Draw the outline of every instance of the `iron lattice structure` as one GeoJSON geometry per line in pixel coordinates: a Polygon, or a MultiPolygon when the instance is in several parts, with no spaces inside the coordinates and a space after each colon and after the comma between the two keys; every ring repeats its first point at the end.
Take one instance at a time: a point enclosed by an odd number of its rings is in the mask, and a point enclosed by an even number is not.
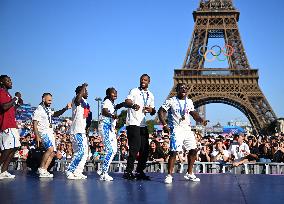
{"type": "Polygon", "coordinates": [[[193,12],[193,16],[195,24],[191,39],[182,68],[174,70],[174,85],[168,97],[176,95],[174,87],[178,84],[182,82],[187,84],[189,88],[188,93],[188,97],[192,99],[196,108],[200,107],[206,104],[213,103],[222,103],[230,105],[238,109],[245,114],[256,132],[265,134],[269,132],[268,128],[277,118],[275,114],[260,88],[258,84],[258,69],[251,69],[246,54],[240,35],[238,27],[238,22],[240,13],[234,6],[232,0],[201,0],[199,4],[199,8],[193,12]],[[226,45],[230,45],[234,52],[227,56],[228,64],[229,68],[204,68],[205,58],[199,52],[205,53],[208,49],[207,46],[209,38],[223,38],[226,45]]]}

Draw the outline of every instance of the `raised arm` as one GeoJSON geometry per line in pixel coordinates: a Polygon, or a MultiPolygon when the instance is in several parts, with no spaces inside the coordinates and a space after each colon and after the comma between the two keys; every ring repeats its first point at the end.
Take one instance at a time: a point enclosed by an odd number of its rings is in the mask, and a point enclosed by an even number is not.
{"type": "Polygon", "coordinates": [[[58,117],[63,114],[63,113],[69,109],[73,108],[72,107],[72,104],[70,103],[68,103],[64,108],[58,111],[54,112],[53,117],[58,117]]]}
{"type": "Polygon", "coordinates": [[[123,107],[124,107],[128,108],[126,104],[126,102],[121,102],[123,103],[120,103],[115,106],[115,110],[117,110],[123,107]]]}

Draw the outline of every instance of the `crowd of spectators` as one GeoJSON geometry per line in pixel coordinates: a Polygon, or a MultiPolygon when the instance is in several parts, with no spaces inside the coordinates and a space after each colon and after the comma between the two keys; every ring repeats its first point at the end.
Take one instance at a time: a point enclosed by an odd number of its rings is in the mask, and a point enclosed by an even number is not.
{"type": "MultiPolygon", "coordinates": [[[[209,162],[230,163],[236,166],[248,162],[284,162],[284,133],[277,133],[271,136],[256,136],[247,134],[225,135],[208,135],[204,136],[198,132],[195,133],[198,149],[197,161],[204,162],[209,162]]],[[[68,131],[71,124],[70,120],[66,119],[55,127],[55,135],[57,148],[56,159],[61,160],[71,160],[73,154],[72,143],[68,131]]],[[[149,140],[150,147],[148,160],[154,162],[167,162],[169,155],[169,144],[170,142],[169,135],[162,132],[151,134],[149,140]]],[[[18,126],[21,132],[21,143],[22,145],[15,155],[16,159],[26,160],[30,150],[36,148],[37,146],[32,129],[32,122],[19,122],[18,126]]],[[[89,160],[95,161],[99,161],[105,158],[103,140],[96,129],[89,133],[89,160]]],[[[113,161],[126,161],[128,156],[127,132],[124,130],[118,134],[118,152],[113,161]]],[[[186,151],[181,151],[177,156],[177,162],[182,163],[187,162],[186,151]]]]}
{"type": "Polygon", "coordinates": [[[199,152],[198,157],[198,161],[205,162],[230,162],[237,166],[240,164],[247,162],[263,162],[267,163],[272,162],[284,162],[284,133],[277,133],[271,136],[258,136],[243,134],[237,134],[229,136],[204,136],[206,137],[197,136],[198,140],[199,152]]]}

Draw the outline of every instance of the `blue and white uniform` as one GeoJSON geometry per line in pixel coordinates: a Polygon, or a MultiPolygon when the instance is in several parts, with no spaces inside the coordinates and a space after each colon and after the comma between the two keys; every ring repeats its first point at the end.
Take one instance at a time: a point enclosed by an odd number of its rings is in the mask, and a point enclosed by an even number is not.
{"type": "Polygon", "coordinates": [[[53,129],[51,125],[52,121],[52,115],[54,114],[54,110],[53,112],[50,107],[45,107],[44,105],[40,104],[34,112],[33,115],[33,119],[34,121],[38,121],[38,129],[39,135],[41,139],[43,145],[45,149],[52,147],[54,148],[54,151],[56,151],[55,137],[54,134],[53,129]]]}
{"type": "MultiPolygon", "coordinates": [[[[103,173],[107,173],[110,165],[117,151],[117,141],[115,131],[116,124],[117,120],[109,117],[106,117],[102,115],[100,119],[100,124],[99,129],[101,137],[102,135],[104,145],[105,153],[105,157],[103,162],[102,171],[103,173]]],[[[108,99],[106,99],[102,104],[102,110],[107,109],[109,113],[114,114],[115,112],[115,105],[108,99]]]]}
{"type": "Polygon", "coordinates": [[[187,150],[196,149],[197,147],[195,136],[191,130],[190,113],[192,111],[194,111],[194,106],[192,100],[187,98],[185,100],[181,100],[176,97],[172,97],[165,101],[165,103],[161,107],[167,111],[168,111],[168,125],[170,129],[170,150],[173,151],[181,151],[184,149],[183,148],[187,150]]]}
{"type": "Polygon", "coordinates": [[[70,164],[67,169],[68,172],[71,172],[75,174],[79,174],[83,172],[85,164],[87,160],[88,154],[88,141],[86,135],[86,120],[87,116],[86,112],[88,113],[87,109],[89,109],[89,106],[86,100],[83,97],[79,106],[76,106],[75,101],[74,103],[75,97],[72,101],[72,124],[70,128],[71,138],[74,154],[70,164]]]}

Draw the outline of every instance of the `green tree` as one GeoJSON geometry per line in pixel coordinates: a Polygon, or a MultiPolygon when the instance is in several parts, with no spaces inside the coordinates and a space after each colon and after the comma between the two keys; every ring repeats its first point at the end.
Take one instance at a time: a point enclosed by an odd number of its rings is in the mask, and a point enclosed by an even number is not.
{"type": "Polygon", "coordinates": [[[149,134],[152,134],[154,131],[154,125],[157,125],[158,124],[157,121],[153,120],[147,120],[146,123],[148,128],[149,134]]]}
{"type": "Polygon", "coordinates": [[[124,126],[124,125],[126,122],[126,120],[127,110],[122,110],[120,114],[118,116],[117,129],[119,129],[124,126]]]}

